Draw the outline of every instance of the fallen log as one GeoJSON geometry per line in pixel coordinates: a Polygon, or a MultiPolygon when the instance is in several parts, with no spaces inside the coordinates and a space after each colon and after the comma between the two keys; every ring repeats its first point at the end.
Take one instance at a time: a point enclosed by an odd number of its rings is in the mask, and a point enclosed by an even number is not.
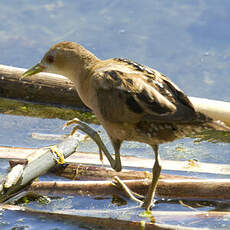
{"type": "MultiPolygon", "coordinates": [[[[22,99],[27,101],[45,103],[54,104],[58,105],[62,104],[70,106],[83,107],[85,108],[85,106],[82,102],[77,94],[72,82],[71,82],[66,78],[62,76],[48,73],[42,73],[36,74],[36,77],[31,77],[25,78],[21,80],[20,78],[25,71],[25,69],[12,67],[3,65],[0,65],[0,96],[2,97],[22,99]]],[[[225,102],[205,99],[201,98],[189,97],[194,106],[196,110],[200,111],[206,114],[214,119],[224,121],[228,125],[230,125],[230,102],[225,102]]]]}
{"type": "MultiPolygon", "coordinates": [[[[230,174],[230,164],[223,164],[205,163],[193,161],[192,160],[186,161],[181,161],[161,160],[162,165],[164,170],[184,171],[191,172],[209,173],[226,175],[230,174]]],[[[36,150],[32,148],[26,148],[12,147],[0,146],[0,158],[11,159],[26,159],[29,154],[36,150]]],[[[98,153],[94,153],[76,152],[66,159],[66,163],[73,163],[93,165],[101,165],[101,161],[99,160],[98,153]]],[[[121,156],[122,165],[126,168],[138,168],[147,169],[151,170],[154,163],[154,159],[143,158],[131,156],[121,156]]],[[[109,162],[104,158],[104,166],[110,166],[109,162]]]]}

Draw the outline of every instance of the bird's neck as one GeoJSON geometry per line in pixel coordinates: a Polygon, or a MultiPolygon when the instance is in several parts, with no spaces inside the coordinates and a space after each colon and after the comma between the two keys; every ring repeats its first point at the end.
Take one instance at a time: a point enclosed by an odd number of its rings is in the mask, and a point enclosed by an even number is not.
{"type": "Polygon", "coordinates": [[[90,107],[90,104],[87,103],[90,101],[89,98],[90,79],[89,79],[92,74],[92,69],[93,71],[95,64],[96,66],[99,61],[100,63],[100,59],[99,59],[94,56],[93,58],[87,59],[82,60],[82,61],[79,67],[76,66],[75,71],[74,70],[71,74],[70,72],[69,78],[74,84],[78,94],[83,102],[89,107],[90,107]]]}
{"type": "Polygon", "coordinates": [[[84,50],[84,54],[81,54],[74,56],[70,64],[66,70],[69,72],[67,73],[66,71],[66,75],[71,81],[75,83],[75,85],[81,85],[85,80],[89,74],[91,70],[96,63],[100,61],[97,57],[90,52],[86,50],[84,50]]]}

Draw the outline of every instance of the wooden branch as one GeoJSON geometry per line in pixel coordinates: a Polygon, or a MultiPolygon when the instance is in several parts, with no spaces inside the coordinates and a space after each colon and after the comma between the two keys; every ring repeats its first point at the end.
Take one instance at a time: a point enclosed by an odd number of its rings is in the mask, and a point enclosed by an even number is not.
{"type": "MultiPolygon", "coordinates": [[[[46,172],[56,164],[56,159],[55,155],[50,148],[41,148],[28,155],[26,165],[17,165],[12,168],[8,175],[6,179],[0,186],[1,190],[0,197],[0,203],[6,200],[18,191],[24,188],[36,178],[42,174],[46,172]]],[[[79,142],[75,135],[69,137],[59,144],[55,145],[58,150],[62,153],[65,158],[71,155],[75,151],[79,144],[79,142]]]]}
{"type": "MultiPolygon", "coordinates": [[[[31,185],[30,189],[35,192],[44,193],[59,193],[87,195],[103,195],[120,194],[121,192],[108,181],[101,181],[104,180],[112,180],[113,176],[117,176],[121,179],[127,181],[129,187],[136,192],[145,195],[151,178],[151,174],[146,172],[130,170],[124,170],[121,172],[116,172],[113,170],[101,167],[82,165],[71,163],[66,166],[58,165],[51,170],[57,175],[66,177],[73,180],[79,180],[76,182],[61,182],[63,181],[55,182],[36,182],[31,185]],[[101,180],[99,181],[92,181],[94,180],[101,180]]],[[[187,177],[174,175],[162,174],[157,189],[159,196],[163,197],[187,199],[229,199],[230,195],[229,193],[230,189],[230,180],[222,180],[214,179],[210,180],[204,179],[199,179],[192,177],[187,177]]]]}
{"type": "MultiPolygon", "coordinates": [[[[101,211],[100,209],[97,214],[97,210],[78,210],[77,213],[79,214],[73,214],[67,211],[57,211],[37,210],[25,207],[22,207],[14,205],[1,205],[0,208],[2,210],[7,210],[20,212],[24,213],[28,213],[29,215],[44,216],[48,218],[52,218],[62,220],[67,220],[76,223],[77,225],[82,224],[86,224],[89,226],[110,230],[144,230],[201,230],[200,228],[195,228],[175,225],[161,224],[144,221],[132,221],[115,218],[108,218],[109,211],[101,211]],[[107,217],[97,217],[89,216],[89,214],[94,215],[101,214],[105,213],[107,217]]],[[[204,218],[211,217],[224,217],[224,215],[229,215],[229,212],[167,212],[161,212],[153,211],[153,217],[157,219],[156,217],[160,217],[164,216],[176,219],[181,218],[181,216],[188,216],[190,219],[190,216],[201,217],[206,217],[204,218]]],[[[114,213],[114,210],[110,211],[114,213]]],[[[205,230],[203,227],[202,230],[205,230]]]]}
{"type": "Polygon", "coordinates": [[[62,165],[58,165],[51,169],[51,172],[58,176],[67,178],[73,180],[79,180],[83,181],[83,180],[87,181],[104,180],[112,179],[114,176],[118,176],[119,178],[123,180],[136,179],[145,179],[149,177],[150,179],[151,175],[151,174],[147,172],[131,170],[126,170],[124,169],[120,172],[116,172],[116,171],[112,169],[99,166],[86,165],[74,163],[71,162],[63,166],[62,165]]]}
{"type": "MultiPolygon", "coordinates": [[[[40,73],[35,76],[37,77],[30,77],[20,80],[20,78],[25,69],[17,68],[8,66],[0,65],[0,96],[10,98],[16,98],[34,102],[38,102],[56,104],[61,104],[72,106],[80,107],[84,107],[84,105],[77,94],[75,89],[73,85],[69,80],[62,76],[46,73],[40,73]]],[[[189,97],[195,108],[197,110],[206,114],[214,119],[223,121],[230,126],[230,102],[225,102],[205,99],[201,98],[189,97]]]]}
{"type": "MultiPolygon", "coordinates": [[[[128,180],[126,185],[136,192],[144,195],[150,182],[150,173],[124,170],[118,173],[110,169],[100,167],[80,165],[75,163],[71,163],[65,167],[59,166],[61,171],[61,175],[67,176],[68,178],[82,180],[92,180],[90,181],[82,181],[64,182],[60,181],[56,182],[35,182],[31,185],[30,190],[42,193],[58,193],[75,194],[106,195],[114,193],[121,193],[116,187],[112,186],[110,181],[91,181],[94,180],[106,180],[110,179],[114,176],[118,176],[122,179],[140,179],[138,180],[128,180]]],[[[157,189],[157,194],[162,197],[188,199],[230,199],[230,180],[212,179],[210,180],[193,178],[171,175],[162,174],[157,189]]],[[[88,158],[89,154],[84,154],[84,156],[79,153],[79,161],[83,157],[88,158]]],[[[97,158],[99,158],[98,155],[90,154],[97,158]]],[[[134,162],[140,162],[139,158],[134,162]]]]}
{"type": "MultiPolygon", "coordinates": [[[[161,160],[164,171],[165,170],[187,171],[205,173],[221,174],[226,175],[230,174],[230,169],[229,164],[221,164],[207,163],[188,161],[181,161],[161,160]]],[[[29,154],[37,149],[26,148],[12,147],[8,147],[0,146],[0,158],[11,159],[26,159],[29,154]]],[[[71,155],[68,159],[66,159],[67,163],[73,163],[93,165],[101,165],[98,155],[98,153],[90,153],[78,152],[71,155]]],[[[139,168],[143,168],[151,170],[154,163],[154,159],[143,158],[131,156],[122,156],[121,159],[123,167],[129,168],[130,167],[139,168]]],[[[104,159],[104,166],[110,166],[107,160],[108,159],[104,159]]]]}
{"type": "MultiPolygon", "coordinates": [[[[201,199],[205,200],[210,199],[230,199],[230,179],[195,179],[160,179],[158,183],[157,190],[157,196],[165,198],[182,199],[201,199]]],[[[29,188],[29,191],[34,192],[45,194],[53,194],[90,195],[94,196],[98,195],[125,194],[112,184],[111,181],[44,181],[42,182],[33,182],[29,188]]],[[[124,180],[123,182],[133,191],[142,195],[146,195],[147,189],[152,180],[148,180],[124,180]]]]}
{"type": "MultiPolygon", "coordinates": [[[[123,180],[145,179],[151,179],[152,177],[152,173],[145,171],[128,170],[124,169],[120,172],[116,172],[116,171],[110,168],[101,167],[101,166],[86,165],[69,162],[63,166],[64,165],[57,165],[51,169],[50,173],[51,172],[58,176],[64,177],[73,180],[84,180],[88,181],[99,180],[108,180],[113,178],[116,176],[123,180]]],[[[176,175],[164,174],[162,173],[160,177],[162,179],[188,179],[193,178],[195,177],[191,177],[176,175]]]]}
{"type": "Polygon", "coordinates": [[[58,75],[45,73],[41,73],[37,74],[35,78],[26,78],[21,80],[20,78],[26,69],[12,67],[8,66],[0,65],[0,96],[2,97],[22,99],[27,101],[36,102],[46,103],[51,104],[72,106],[81,107],[85,107],[77,94],[72,82],[71,82],[66,78],[62,76],[58,75]]]}

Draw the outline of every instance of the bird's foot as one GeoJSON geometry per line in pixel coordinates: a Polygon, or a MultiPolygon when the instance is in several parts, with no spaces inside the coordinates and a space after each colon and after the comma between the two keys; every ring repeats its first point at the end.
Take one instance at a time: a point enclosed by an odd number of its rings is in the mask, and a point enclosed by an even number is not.
{"type": "Polygon", "coordinates": [[[143,201],[141,201],[145,198],[139,194],[135,193],[129,189],[125,183],[121,180],[120,179],[120,178],[116,176],[112,179],[114,179],[112,183],[115,186],[124,191],[129,198],[142,205],[143,205],[143,201]]]}
{"type": "Polygon", "coordinates": [[[64,164],[65,162],[64,156],[62,152],[54,145],[55,146],[51,146],[49,147],[52,152],[55,156],[56,163],[59,164],[64,164]]]}
{"type": "Polygon", "coordinates": [[[142,208],[144,208],[148,213],[152,212],[149,210],[151,209],[155,206],[154,202],[156,201],[152,200],[152,198],[148,197],[148,195],[145,197],[130,190],[127,186],[119,177],[115,176],[114,178],[113,185],[124,191],[128,197],[129,198],[140,204],[142,208]]]}
{"type": "Polygon", "coordinates": [[[98,133],[93,129],[85,123],[76,118],[75,118],[72,120],[68,121],[64,124],[63,129],[64,129],[69,126],[73,124],[77,124],[76,125],[72,130],[71,135],[72,135],[78,130],[80,130],[84,132],[93,140],[94,140],[97,145],[99,149],[99,152],[100,160],[102,163],[103,166],[103,159],[102,150],[104,145],[98,133]]]}
{"type": "Polygon", "coordinates": [[[152,212],[150,211],[155,205],[155,200],[148,200],[150,199],[146,196],[141,206],[143,208],[148,212],[152,212]]]}

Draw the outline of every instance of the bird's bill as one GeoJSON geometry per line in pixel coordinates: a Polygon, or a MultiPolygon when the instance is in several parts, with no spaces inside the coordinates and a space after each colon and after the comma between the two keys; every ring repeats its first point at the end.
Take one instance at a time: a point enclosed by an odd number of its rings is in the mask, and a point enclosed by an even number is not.
{"type": "Polygon", "coordinates": [[[40,63],[38,64],[37,64],[29,69],[25,72],[23,74],[21,78],[27,77],[43,71],[45,69],[44,65],[43,67],[40,63]]]}

